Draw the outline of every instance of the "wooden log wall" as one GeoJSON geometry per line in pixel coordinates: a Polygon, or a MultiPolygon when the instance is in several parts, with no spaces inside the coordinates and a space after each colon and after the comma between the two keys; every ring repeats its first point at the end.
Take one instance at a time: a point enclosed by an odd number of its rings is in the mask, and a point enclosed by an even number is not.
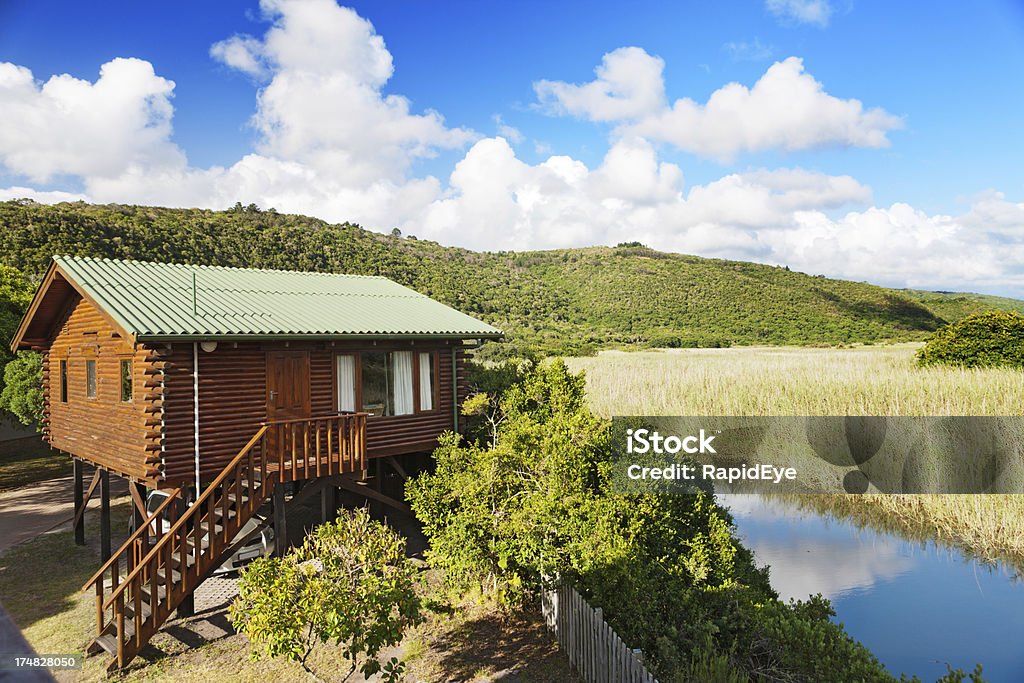
{"type": "Polygon", "coordinates": [[[167,377],[167,393],[165,399],[165,478],[168,485],[193,482],[195,478],[195,461],[194,358],[198,357],[199,372],[200,476],[201,481],[211,481],[252,437],[266,418],[266,361],[264,351],[256,344],[220,344],[211,354],[200,349],[196,355],[192,343],[174,343],[170,355],[172,367],[167,377]]]}
{"type": "Polygon", "coordinates": [[[40,421],[39,428],[44,440],[50,442],[50,411],[51,389],[50,354],[50,349],[48,347],[36,349],[40,354],[41,358],[42,380],[41,379],[43,404],[42,417],[40,421]]]}
{"type": "Polygon", "coordinates": [[[154,438],[159,439],[160,428],[147,423],[146,407],[150,390],[146,385],[153,379],[147,375],[149,352],[122,339],[89,302],[75,295],[69,302],[45,358],[44,387],[47,415],[43,427],[48,441],[55,448],[136,481],[154,485],[160,478],[159,458],[149,457],[146,447],[154,438]],[[131,401],[121,401],[121,359],[131,359],[133,371],[133,396],[131,401]],[[96,361],[96,397],[87,397],[87,360],[96,361]],[[61,400],[61,360],[67,363],[67,403],[61,400]]]}
{"type": "MultiPolygon", "coordinates": [[[[199,377],[200,477],[204,482],[213,479],[239,451],[267,418],[266,352],[284,348],[284,343],[249,343],[221,342],[213,352],[198,351],[199,377]]],[[[288,349],[308,351],[310,358],[310,407],[312,415],[328,415],[336,411],[335,355],[341,353],[406,349],[415,352],[433,351],[438,354],[437,380],[439,401],[435,410],[408,416],[372,417],[368,419],[366,441],[368,458],[431,451],[438,436],[455,425],[453,386],[452,345],[386,342],[371,346],[366,343],[320,342],[313,343],[291,342],[288,349]]],[[[193,343],[174,343],[166,355],[165,394],[163,398],[164,447],[163,456],[165,487],[192,482],[195,477],[194,442],[193,343]]],[[[460,367],[457,382],[461,398],[465,396],[465,371],[460,367]]],[[[457,363],[461,366],[465,360],[464,350],[456,348],[457,363]]]]}

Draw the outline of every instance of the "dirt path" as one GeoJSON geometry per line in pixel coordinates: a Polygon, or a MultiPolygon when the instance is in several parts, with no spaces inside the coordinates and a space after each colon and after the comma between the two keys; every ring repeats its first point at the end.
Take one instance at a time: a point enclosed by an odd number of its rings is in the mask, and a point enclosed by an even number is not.
{"type": "MultiPolygon", "coordinates": [[[[13,546],[36,537],[72,519],[74,510],[73,476],[66,476],[0,493],[0,554],[13,546]]],[[[127,484],[119,477],[111,476],[111,498],[127,494],[127,484]]],[[[101,507],[98,486],[88,506],[89,511],[97,510],[101,507]]],[[[86,489],[92,475],[89,471],[86,476],[86,489]]]]}

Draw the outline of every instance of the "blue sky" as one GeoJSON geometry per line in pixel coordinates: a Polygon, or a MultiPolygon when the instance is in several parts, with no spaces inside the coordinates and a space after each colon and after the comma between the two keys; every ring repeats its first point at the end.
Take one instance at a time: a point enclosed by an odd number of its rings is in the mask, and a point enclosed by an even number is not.
{"type": "Polygon", "coordinates": [[[340,6],[329,0],[285,0],[159,3],[10,1],[0,5],[0,178],[0,196],[223,208],[239,201],[405,233],[478,249],[518,249],[592,245],[635,239],[669,250],[790,265],[799,270],[884,284],[1024,295],[1024,172],[1019,125],[1024,97],[1024,3],[1001,0],[973,3],[889,3],[852,0],[772,0],[740,2],[361,2],[340,6]]]}

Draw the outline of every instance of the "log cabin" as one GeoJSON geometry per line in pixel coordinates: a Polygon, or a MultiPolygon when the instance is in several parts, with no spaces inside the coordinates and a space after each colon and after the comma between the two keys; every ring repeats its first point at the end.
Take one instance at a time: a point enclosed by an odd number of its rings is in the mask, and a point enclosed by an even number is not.
{"type": "Polygon", "coordinates": [[[286,496],[318,487],[324,499],[339,486],[384,498],[360,482],[385,459],[402,472],[398,458],[431,451],[443,431],[460,431],[459,405],[466,392],[464,366],[466,348],[503,334],[495,328],[383,277],[187,265],[55,256],[12,342],[13,350],[33,349],[42,355],[44,408],[41,426],[45,441],[74,460],[75,541],[84,545],[83,516],[88,499],[99,484],[101,503],[101,567],[83,589],[96,592],[97,633],[88,651],[114,654],[111,669],[125,666],[174,610],[187,614],[194,588],[242,542],[235,536],[267,501],[272,501],[279,551],[283,551],[286,496]],[[137,519],[135,530],[120,549],[110,552],[109,475],[128,480],[137,519]],[[144,504],[147,488],[167,491],[166,501],[150,514],[144,504]],[[83,465],[96,469],[87,493],[83,491],[83,465]]]}

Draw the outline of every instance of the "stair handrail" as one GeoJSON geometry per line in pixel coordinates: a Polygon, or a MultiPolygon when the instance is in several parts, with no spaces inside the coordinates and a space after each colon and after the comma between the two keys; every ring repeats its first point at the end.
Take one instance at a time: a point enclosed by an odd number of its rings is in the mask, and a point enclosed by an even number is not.
{"type": "Polygon", "coordinates": [[[142,523],[135,530],[122,545],[101,567],[83,586],[81,590],[83,592],[89,589],[97,580],[101,580],[104,574],[114,563],[119,561],[122,554],[121,549],[125,548],[138,539],[145,530],[147,533],[154,520],[160,516],[169,504],[177,499],[181,492],[181,488],[175,488],[167,497],[147,519],[142,523]]]}
{"type": "MultiPolygon", "coordinates": [[[[101,606],[105,611],[127,588],[131,581],[136,577],[158,552],[162,551],[164,545],[171,542],[182,527],[192,515],[192,510],[199,510],[202,515],[203,505],[207,499],[213,495],[219,485],[223,483],[229,474],[235,471],[241,461],[262,438],[267,430],[267,426],[263,425],[250,440],[221,472],[177,521],[154,545],[149,552],[121,582],[101,606]]],[[[211,534],[211,546],[213,538],[211,534]]]]}
{"type": "Polygon", "coordinates": [[[340,417],[346,418],[360,416],[369,416],[370,413],[350,411],[334,411],[326,413],[307,417],[294,418],[268,419],[260,424],[270,426],[281,424],[304,423],[328,420],[340,417]]]}

